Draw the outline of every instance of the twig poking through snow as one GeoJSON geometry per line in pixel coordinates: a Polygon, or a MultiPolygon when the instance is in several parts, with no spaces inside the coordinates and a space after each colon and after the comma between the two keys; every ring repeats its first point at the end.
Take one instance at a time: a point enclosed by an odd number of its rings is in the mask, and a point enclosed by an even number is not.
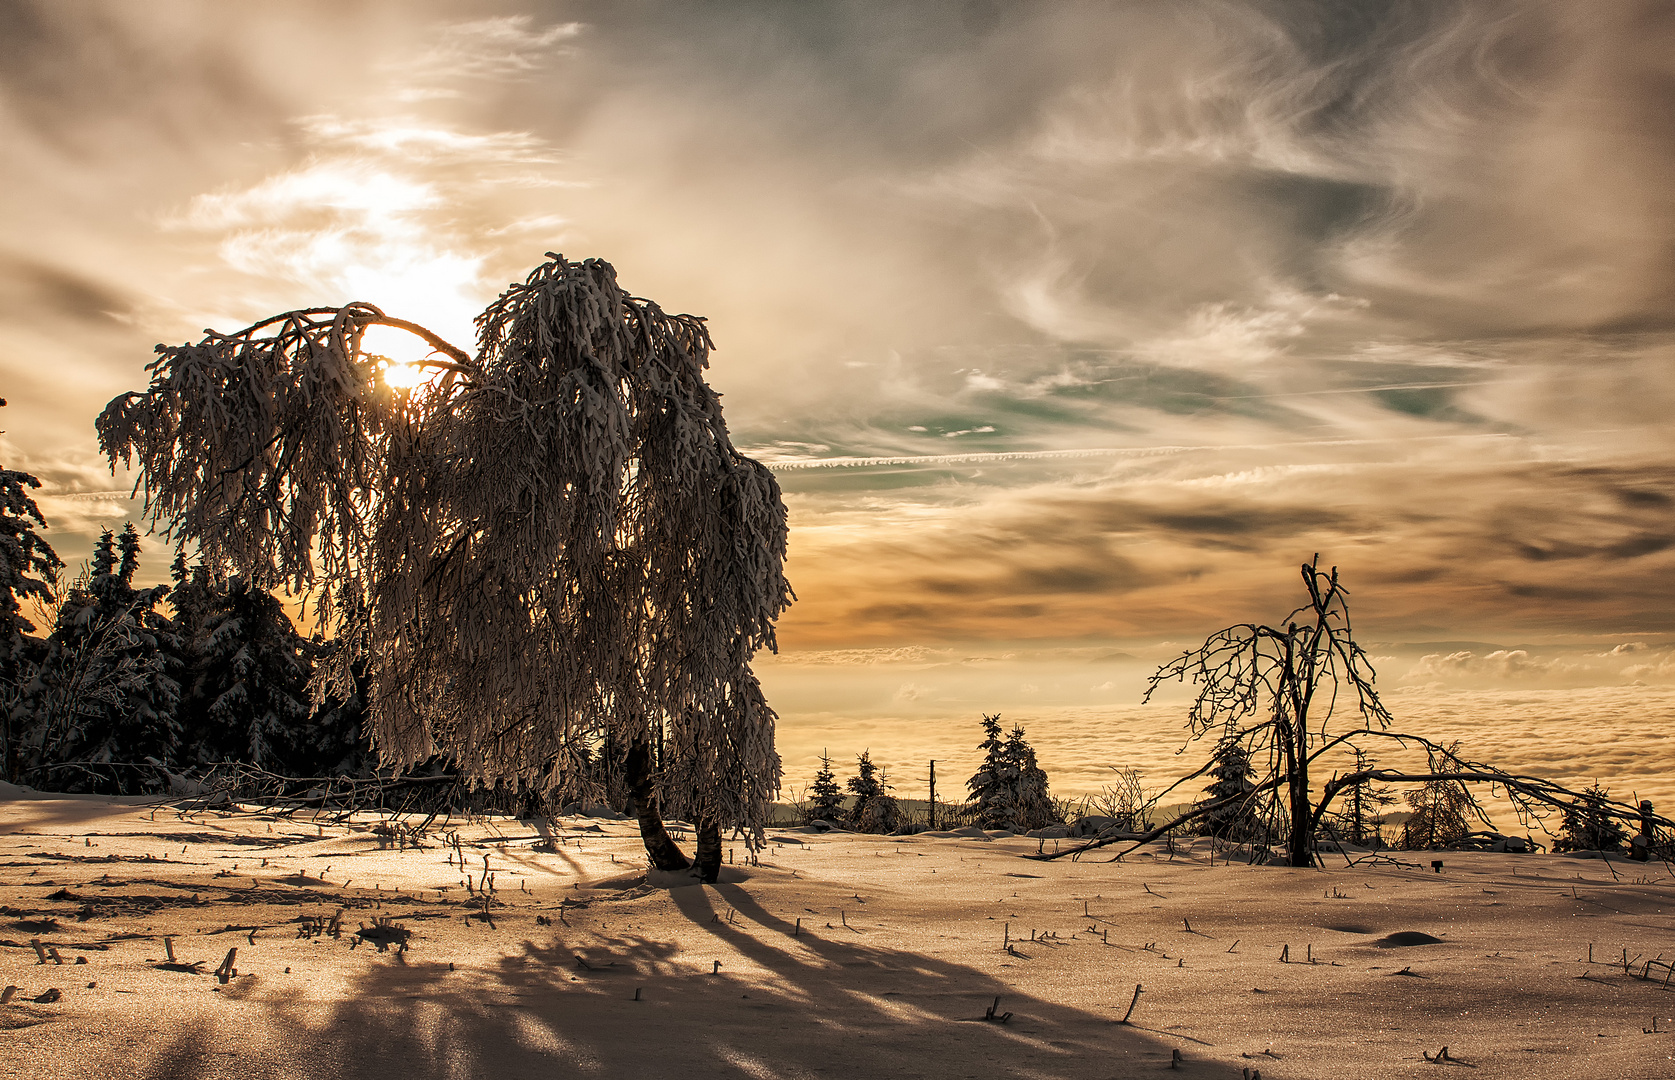
{"type": "Polygon", "coordinates": [[[1143,990],[1142,984],[1137,984],[1130,1004],[1125,1014],[1120,1023],[1124,1024],[1128,1024],[1143,990]]]}

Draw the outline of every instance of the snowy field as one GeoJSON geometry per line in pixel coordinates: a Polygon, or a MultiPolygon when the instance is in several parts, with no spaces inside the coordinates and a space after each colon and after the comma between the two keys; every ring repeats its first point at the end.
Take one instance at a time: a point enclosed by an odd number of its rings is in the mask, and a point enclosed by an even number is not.
{"type": "Polygon", "coordinates": [[[0,1074],[32,1078],[467,1077],[1127,1077],[1167,1072],[1188,1077],[1435,1077],[1441,1049],[1477,1077],[1666,1077],[1675,1072],[1675,994],[1658,959],[1675,955],[1675,882],[1665,867],[1539,855],[1446,854],[1439,874],[1424,855],[1351,867],[1341,854],[1317,870],[1249,866],[1211,855],[1206,842],[1046,862],[1029,859],[1043,843],[1023,838],[869,836],[779,831],[756,867],[734,846],[720,886],[646,881],[641,844],[631,824],[571,817],[549,825],[497,818],[453,822],[411,847],[369,815],[337,824],[251,812],[192,814],[95,798],[23,796],[0,803],[0,981],[17,988],[0,1011],[0,1074]],[[494,890],[481,902],[485,865],[494,890]]]}

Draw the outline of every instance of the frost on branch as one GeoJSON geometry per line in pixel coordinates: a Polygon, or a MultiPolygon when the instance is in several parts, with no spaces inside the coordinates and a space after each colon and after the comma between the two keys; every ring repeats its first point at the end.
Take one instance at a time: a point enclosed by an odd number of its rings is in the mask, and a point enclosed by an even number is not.
{"type": "Polygon", "coordinates": [[[770,710],[749,665],[757,648],[774,648],[774,621],[794,597],[783,575],[786,513],[772,474],[731,445],[718,398],[702,377],[712,343],[700,317],[670,314],[621,290],[609,263],[553,258],[501,295],[479,318],[475,358],[366,304],[289,313],[239,332],[160,350],[148,391],[114,399],[97,424],[111,463],[137,461],[150,518],[259,585],[305,592],[341,647],[329,670],[341,681],[356,658],[366,660],[373,738],[386,763],[406,767],[440,750],[484,782],[522,782],[560,794],[593,795],[633,745],[651,748],[659,800],[667,812],[759,834],[780,775],[770,710]],[[380,384],[360,339],[372,324],[396,325],[427,337],[440,378],[409,393],[380,384]],[[587,763],[602,756],[606,778],[587,763]]]}

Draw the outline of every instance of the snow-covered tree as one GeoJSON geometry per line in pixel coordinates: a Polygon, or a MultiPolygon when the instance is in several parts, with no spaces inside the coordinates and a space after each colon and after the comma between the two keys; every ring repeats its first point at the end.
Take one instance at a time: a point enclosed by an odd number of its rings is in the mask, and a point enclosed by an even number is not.
{"type": "Polygon", "coordinates": [[[823,750],[821,760],[821,767],[808,791],[808,805],[806,811],[806,821],[822,820],[834,823],[842,819],[845,809],[845,802],[842,790],[837,783],[829,754],[823,750]]]}
{"type": "Polygon", "coordinates": [[[999,715],[984,715],[982,721],[985,737],[979,748],[985,755],[981,768],[966,782],[970,797],[969,806],[977,822],[984,828],[1022,830],[1038,828],[1060,821],[1060,817],[1050,798],[1048,778],[1037,762],[1036,753],[1026,740],[1024,728],[1017,726],[1003,739],[999,715]]]}
{"type": "Polygon", "coordinates": [[[91,564],[58,602],[53,628],[15,713],[18,733],[18,774],[54,790],[129,790],[141,776],[103,764],[171,763],[180,745],[179,687],[175,677],[177,639],[170,621],[157,608],[167,588],[137,589],[132,585],[139,552],[138,534],[130,522],[120,541],[107,529],[96,544],[91,564]]]}
{"type": "Polygon", "coordinates": [[[1573,803],[1563,811],[1561,832],[1553,844],[1555,852],[1591,850],[1596,851],[1620,851],[1627,838],[1627,832],[1618,818],[1608,808],[1609,791],[1597,783],[1585,789],[1573,803]]]}
{"type": "Polygon", "coordinates": [[[278,773],[306,774],[295,760],[307,747],[309,715],[308,685],[312,670],[307,642],[299,636],[278,599],[236,577],[212,592],[196,646],[189,695],[193,705],[187,742],[199,762],[238,761],[278,773]]]}
{"type": "Polygon", "coordinates": [[[177,551],[171,570],[173,585],[168,595],[181,659],[179,678],[184,690],[180,710],[183,727],[182,764],[235,760],[247,762],[286,776],[363,775],[369,771],[365,726],[364,676],[358,666],[348,695],[329,698],[311,710],[308,687],[317,659],[330,651],[322,642],[303,639],[276,600],[239,580],[213,576],[202,563],[189,566],[183,551],[177,551]]]}
{"type": "Polygon", "coordinates": [[[886,772],[870,760],[870,751],[864,751],[858,757],[856,775],[848,779],[846,786],[852,797],[848,813],[848,823],[855,831],[873,833],[892,833],[902,826],[902,818],[898,802],[891,794],[886,772]]]}
{"type": "Polygon", "coordinates": [[[136,463],[152,522],[258,587],[307,595],[337,647],[316,680],[315,697],[346,694],[363,664],[372,739],[384,763],[403,769],[443,752],[477,780],[597,798],[598,779],[584,764],[603,743],[634,802],[653,863],[668,870],[689,865],[661,825],[664,812],[696,821],[701,874],[712,881],[720,864],[720,828],[740,827],[759,845],[780,774],[770,710],[750,666],[755,650],[774,647],[774,622],[793,598],[784,576],[786,512],[770,471],[735,450],[704,372],[712,345],[702,318],[666,313],[620,289],[609,263],[552,258],[502,294],[479,318],[475,356],[368,304],[295,311],[192,344],[159,347],[149,390],[113,399],[97,425],[111,463],[136,463]],[[382,360],[363,349],[363,334],[375,324],[407,330],[430,344],[433,381],[405,391],[377,377],[382,360]]]}
{"type": "Polygon", "coordinates": [[[39,642],[29,636],[37,627],[23,614],[22,601],[45,601],[51,597],[62,562],[37,530],[44,530],[48,525],[28,492],[40,486],[38,479],[26,473],[0,468],[0,764],[8,777],[16,778],[17,763],[14,744],[13,714],[39,657],[31,654],[38,650],[39,642]]]}
{"type": "Polygon", "coordinates": [[[1247,839],[1254,833],[1257,823],[1255,800],[1256,785],[1253,780],[1255,773],[1248,751],[1235,739],[1228,738],[1219,742],[1213,754],[1209,774],[1213,781],[1203,789],[1207,797],[1204,802],[1213,803],[1236,800],[1209,812],[1203,819],[1203,831],[1208,835],[1226,839],[1247,839]]]}
{"type": "Polygon", "coordinates": [[[1010,768],[1006,759],[1006,744],[1002,734],[999,715],[984,714],[981,721],[986,738],[977,746],[985,755],[980,767],[966,783],[970,796],[969,805],[978,826],[990,829],[1009,828],[1016,814],[1014,786],[1010,768]]]}
{"type": "Polygon", "coordinates": [[[1329,734],[1328,724],[1352,702],[1360,730],[1383,730],[1391,720],[1374,687],[1375,673],[1362,647],[1354,640],[1348,609],[1348,591],[1340,582],[1337,568],[1321,572],[1318,555],[1299,569],[1310,602],[1294,610],[1277,625],[1243,623],[1215,632],[1200,645],[1159,668],[1149,679],[1144,701],[1168,681],[1190,682],[1196,690],[1187,725],[1195,739],[1219,729],[1223,738],[1235,736],[1270,758],[1267,773],[1259,787],[1270,787],[1275,779],[1286,788],[1289,861],[1294,866],[1313,866],[1316,832],[1336,791],[1317,804],[1311,802],[1310,768],[1320,755],[1341,745],[1345,736],[1329,734]]]}
{"type": "Polygon", "coordinates": [[[1038,764],[1036,752],[1025,739],[1025,730],[1016,724],[1008,736],[1005,748],[1005,758],[1015,775],[1013,800],[1014,812],[1014,829],[1025,830],[1040,828],[1060,822],[1061,817],[1051,798],[1048,777],[1038,764]]]}

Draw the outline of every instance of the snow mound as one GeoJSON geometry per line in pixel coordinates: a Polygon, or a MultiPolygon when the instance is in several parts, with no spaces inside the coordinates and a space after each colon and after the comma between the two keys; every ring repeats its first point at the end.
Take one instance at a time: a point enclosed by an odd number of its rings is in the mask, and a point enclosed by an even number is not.
{"type": "Polygon", "coordinates": [[[1407,947],[1443,943],[1442,939],[1433,936],[1423,932],[1415,931],[1399,931],[1383,937],[1372,943],[1378,948],[1390,948],[1407,947]]]}

